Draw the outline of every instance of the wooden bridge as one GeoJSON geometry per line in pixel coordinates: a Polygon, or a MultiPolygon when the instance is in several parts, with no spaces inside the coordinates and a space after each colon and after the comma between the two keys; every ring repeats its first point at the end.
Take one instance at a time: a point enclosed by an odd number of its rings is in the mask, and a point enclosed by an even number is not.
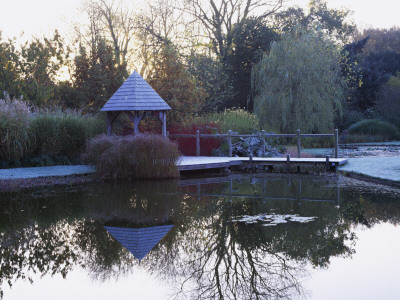
{"type": "Polygon", "coordinates": [[[298,129],[296,134],[271,134],[261,130],[261,134],[247,135],[233,134],[230,129],[227,134],[200,134],[198,129],[195,134],[172,134],[167,133],[167,138],[195,138],[196,148],[196,156],[183,156],[178,163],[178,168],[180,172],[185,171],[215,169],[231,169],[252,170],[252,171],[269,169],[267,170],[272,171],[277,167],[285,169],[291,172],[295,170],[300,173],[302,167],[312,168],[321,167],[328,171],[335,171],[337,167],[345,164],[349,161],[345,158],[339,158],[338,153],[339,145],[338,130],[331,134],[304,134],[298,129]],[[335,159],[328,156],[324,158],[301,158],[301,139],[305,137],[319,138],[321,137],[334,138],[335,159]],[[285,157],[265,157],[265,150],[269,138],[296,138],[297,156],[298,157],[294,158],[289,155],[285,157]],[[261,141],[262,157],[232,157],[232,138],[247,138],[249,137],[258,137],[261,141]],[[200,138],[214,138],[227,140],[228,148],[228,157],[216,157],[200,156],[200,138]]]}
{"type": "Polygon", "coordinates": [[[178,163],[178,167],[179,171],[205,170],[210,169],[230,169],[232,168],[253,170],[262,169],[267,169],[272,171],[278,166],[292,170],[294,166],[300,173],[302,167],[322,167],[329,171],[334,171],[339,166],[346,164],[349,161],[345,158],[331,158],[328,156],[325,158],[292,158],[288,155],[287,157],[270,157],[266,158],[262,157],[215,157],[193,156],[185,156],[181,157],[178,163]]]}

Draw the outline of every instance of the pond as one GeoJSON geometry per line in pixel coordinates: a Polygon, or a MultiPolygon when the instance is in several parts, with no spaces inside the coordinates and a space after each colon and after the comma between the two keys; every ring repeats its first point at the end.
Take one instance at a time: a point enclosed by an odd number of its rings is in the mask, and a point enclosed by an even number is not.
{"type": "Polygon", "coordinates": [[[337,175],[325,176],[265,174],[232,174],[227,176],[207,178],[185,178],[178,181],[140,181],[133,183],[95,183],[77,186],[50,187],[0,194],[0,286],[3,299],[248,299],[399,299],[400,241],[400,191],[364,183],[337,175]]]}

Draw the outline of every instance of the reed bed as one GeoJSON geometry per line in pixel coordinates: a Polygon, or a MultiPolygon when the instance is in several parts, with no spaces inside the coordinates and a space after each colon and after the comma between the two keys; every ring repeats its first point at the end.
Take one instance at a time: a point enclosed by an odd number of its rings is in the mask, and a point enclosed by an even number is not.
{"type": "Polygon", "coordinates": [[[171,142],[159,135],[147,134],[143,134],[132,137],[120,137],[101,135],[94,138],[89,141],[87,147],[87,151],[83,157],[86,162],[96,165],[97,172],[100,177],[108,180],[131,179],[156,179],[175,178],[179,176],[179,172],[177,168],[177,161],[179,157],[179,152],[176,144],[171,142]]]}
{"type": "Polygon", "coordinates": [[[30,109],[24,101],[17,99],[8,99],[0,99],[0,160],[17,160],[22,158],[28,152],[29,152],[32,146],[32,141],[29,132],[29,127],[30,109]]]}
{"type": "Polygon", "coordinates": [[[0,99],[0,162],[2,167],[35,166],[47,165],[47,161],[60,161],[79,160],[79,156],[85,149],[88,139],[106,131],[105,120],[97,115],[84,115],[79,111],[55,109],[35,109],[28,106],[26,101],[19,99],[11,99],[7,96],[6,99],[0,99]]]}
{"type": "Polygon", "coordinates": [[[85,149],[88,139],[105,131],[105,122],[96,116],[88,115],[82,115],[79,111],[41,110],[35,114],[30,123],[32,139],[36,145],[32,153],[36,155],[42,154],[51,155],[63,155],[70,158],[79,156],[85,149]]]}

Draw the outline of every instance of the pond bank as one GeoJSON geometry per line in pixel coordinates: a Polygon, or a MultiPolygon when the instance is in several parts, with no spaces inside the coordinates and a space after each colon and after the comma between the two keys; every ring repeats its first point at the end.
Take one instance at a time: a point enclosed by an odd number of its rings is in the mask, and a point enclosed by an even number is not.
{"type": "MultiPolygon", "coordinates": [[[[85,183],[95,180],[95,167],[86,165],[79,165],[75,166],[64,166],[42,167],[30,168],[4,169],[0,170],[0,191],[8,191],[23,188],[27,188],[52,185],[68,185],[85,183]]],[[[340,172],[348,176],[394,187],[400,188],[400,157],[374,157],[352,158],[348,159],[348,164],[338,167],[340,172]]]]}
{"type": "Polygon", "coordinates": [[[41,177],[36,178],[14,179],[0,179],[0,192],[9,192],[21,190],[25,189],[41,187],[50,186],[59,186],[78,185],[88,183],[97,180],[96,175],[78,175],[63,176],[41,177]]]}
{"type": "Polygon", "coordinates": [[[0,192],[36,187],[58,185],[68,185],[81,184],[92,181],[95,179],[94,173],[97,172],[93,166],[83,165],[75,165],[73,166],[62,166],[40,167],[25,168],[5,169],[0,169],[0,192]]]}

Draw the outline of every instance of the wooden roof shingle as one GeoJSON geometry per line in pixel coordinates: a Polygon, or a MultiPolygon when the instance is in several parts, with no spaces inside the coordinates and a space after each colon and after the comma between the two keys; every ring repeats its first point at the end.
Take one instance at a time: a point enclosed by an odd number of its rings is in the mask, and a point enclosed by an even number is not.
{"type": "Polygon", "coordinates": [[[135,70],[114,94],[106,103],[100,111],[153,111],[170,110],[170,107],[157,93],[135,70]]]}

